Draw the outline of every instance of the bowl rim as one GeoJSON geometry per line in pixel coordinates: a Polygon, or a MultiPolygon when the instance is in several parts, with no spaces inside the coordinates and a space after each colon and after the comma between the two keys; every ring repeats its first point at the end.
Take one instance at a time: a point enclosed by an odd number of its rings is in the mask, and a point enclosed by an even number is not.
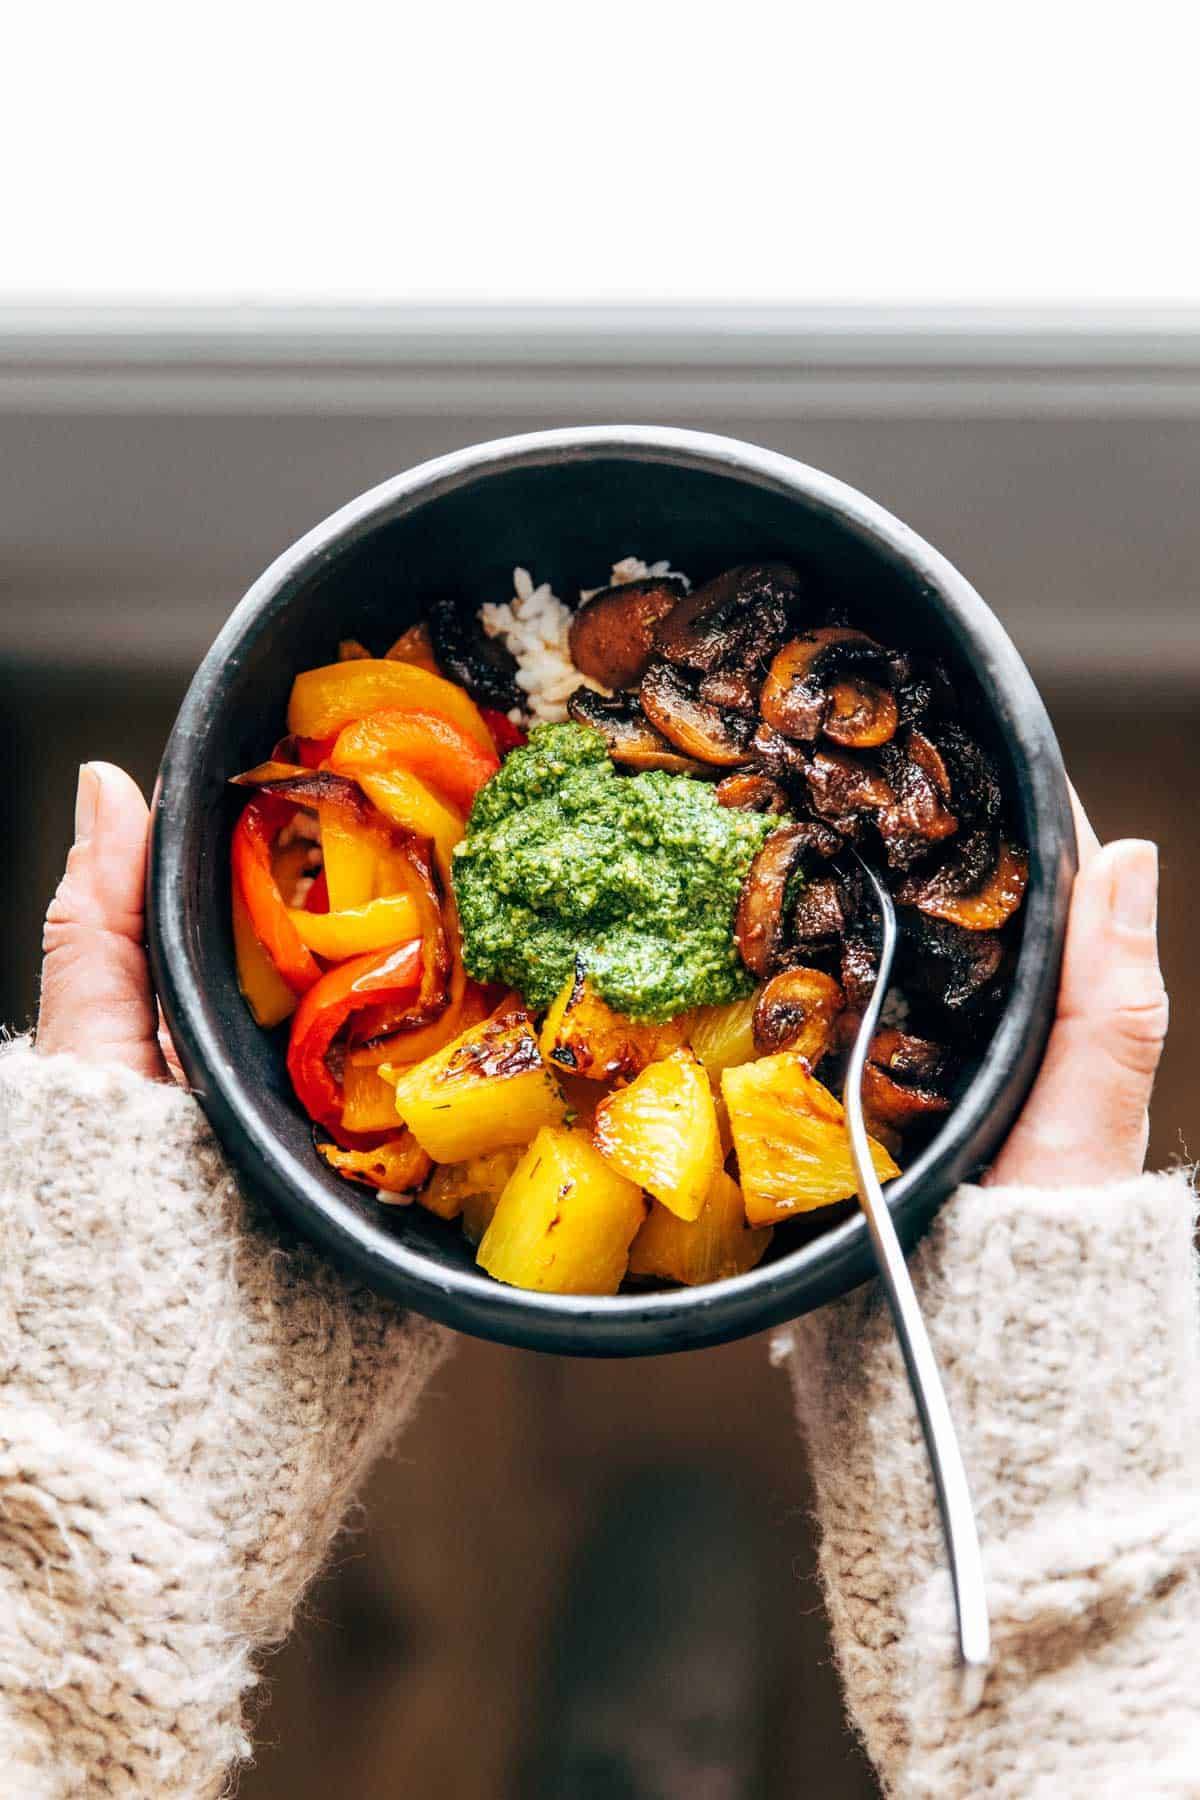
{"type": "Polygon", "coordinates": [[[836,478],[786,455],[726,436],[661,426],[607,425],[563,428],[484,441],[416,465],[349,500],[282,552],[253,583],[227,620],[193,677],[166,746],[155,793],[147,887],[147,933],[154,978],[184,1071],[235,1166],[301,1233],[374,1288],[467,1332],[522,1347],[576,1354],[619,1355],[702,1347],[778,1324],[860,1284],[874,1271],[865,1220],[860,1212],[778,1259],[710,1286],[611,1296],[550,1295],[508,1287],[479,1272],[440,1265],[325,1189],[311,1170],[266,1128],[223,1045],[219,1017],[193,972],[182,928],[183,851],[192,766],[227,674],[316,572],[379,527],[460,487],[519,469],[615,459],[666,464],[721,475],[831,513],[869,549],[906,568],[937,600],[950,634],[972,665],[1001,731],[1008,736],[1032,827],[1025,926],[1010,993],[983,1063],[944,1125],[917,1160],[887,1190],[901,1241],[910,1248],[947,1195],[998,1148],[1031,1084],[1049,1027],[1076,854],[1066,777],[1052,725],[1033,680],[1000,622],[964,576],[943,555],[873,499],[836,478]]]}

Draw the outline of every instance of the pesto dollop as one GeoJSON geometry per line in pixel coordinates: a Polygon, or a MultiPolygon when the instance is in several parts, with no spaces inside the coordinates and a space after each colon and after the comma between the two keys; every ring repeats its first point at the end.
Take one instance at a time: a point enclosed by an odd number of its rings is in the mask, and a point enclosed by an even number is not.
{"type": "Polygon", "coordinates": [[[733,922],[740,886],[755,853],[776,820],[720,806],[709,783],[660,771],[623,776],[614,769],[600,733],[572,722],[538,726],[477,795],[465,838],[454,851],[453,882],[461,920],[465,966],[475,978],[513,986],[535,1009],[550,1004],[582,959],[593,986],[611,1006],[637,1019],[663,1021],[693,1005],[729,1002],[752,991],[733,943],[733,922]]]}

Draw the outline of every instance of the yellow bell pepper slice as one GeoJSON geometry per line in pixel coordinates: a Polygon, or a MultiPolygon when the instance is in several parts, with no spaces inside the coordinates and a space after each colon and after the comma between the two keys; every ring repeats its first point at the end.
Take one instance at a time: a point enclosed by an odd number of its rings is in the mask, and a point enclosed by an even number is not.
{"type": "Polygon", "coordinates": [[[441,713],[462,728],[490,754],[494,754],[494,743],[480,712],[463,688],[414,663],[385,659],[364,659],[333,664],[301,673],[294,682],[287,717],[288,731],[299,737],[325,739],[364,715],[386,708],[415,708],[441,713]]]}

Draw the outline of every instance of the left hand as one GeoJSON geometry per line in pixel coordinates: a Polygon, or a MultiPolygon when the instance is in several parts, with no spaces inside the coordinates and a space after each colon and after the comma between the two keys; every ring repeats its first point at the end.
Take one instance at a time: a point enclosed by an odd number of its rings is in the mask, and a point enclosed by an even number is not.
{"type": "Polygon", "coordinates": [[[121,1066],[153,1080],[168,1080],[170,1073],[159,1036],[159,1017],[144,946],[144,890],[149,828],[149,809],[136,783],[120,768],[100,762],[84,764],[79,771],[75,817],[75,838],[61,882],[47,912],[43,942],[44,958],[36,1042],[42,1053],[70,1052],[89,1061],[121,1066]]]}

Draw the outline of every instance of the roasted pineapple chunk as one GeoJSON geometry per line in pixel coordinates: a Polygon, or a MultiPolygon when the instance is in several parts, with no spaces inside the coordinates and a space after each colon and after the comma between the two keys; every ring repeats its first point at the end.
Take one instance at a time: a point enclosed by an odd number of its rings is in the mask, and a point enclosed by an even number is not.
{"type": "Polygon", "coordinates": [[[541,1057],[528,1013],[516,1008],[471,1027],[440,1050],[402,1073],[395,1082],[396,1113],[436,1162],[456,1162],[507,1146],[527,1144],[541,1126],[560,1122],[566,1110],[560,1091],[541,1057]]]}
{"type": "MultiPolygon", "coordinates": [[[[841,1104],[810,1072],[801,1054],[787,1051],[726,1070],[721,1079],[738,1163],[747,1219],[752,1226],[764,1226],[785,1217],[849,1198],[858,1190],[841,1104]]],[[[882,1182],[901,1172],[887,1151],[872,1138],[872,1162],[882,1182]]]]}
{"type": "Polygon", "coordinates": [[[614,1294],[626,1271],[629,1245],[645,1218],[645,1203],[639,1188],[616,1172],[578,1130],[544,1126],[524,1154],[504,1189],[478,1251],[477,1263],[495,1278],[510,1285],[548,1293],[614,1294]]]}
{"type": "Polygon", "coordinates": [[[752,1060],[757,1053],[753,1035],[753,1019],[757,998],[756,993],[747,998],[720,1005],[701,1006],[694,1009],[681,1020],[685,1028],[686,1041],[714,1080],[727,1068],[752,1060]]]}
{"type": "Polygon", "coordinates": [[[635,1075],[648,1064],[683,1043],[684,1034],[680,1020],[658,1025],[636,1021],[612,1009],[591,987],[580,967],[551,1005],[540,1034],[541,1053],[554,1069],[595,1080],[635,1075]]]}
{"type": "Polygon", "coordinates": [[[465,1234],[475,1244],[481,1239],[501,1194],[523,1153],[519,1147],[508,1147],[470,1158],[462,1162],[437,1166],[427,1186],[417,1197],[423,1206],[446,1221],[461,1217],[465,1234]]]}
{"type": "Polygon", "coordinates": [[[692,1222],[681,1220],[656,1200],[630,1249],[629,1274],[653,1276],[687,1285],[706,1284],[748,1271],[760,1261],[772,1238],[772,1230],[748,1228],[742,1195],[737,1183],[722,1169],[715,1176],[698,1217],[692,1222]]]}
{"type": "Polygon", "coordinates": [[[718,1122],[711,1087],[706,1073],[691,1051],[682,1047],[661,1060],[649,1064],[631,1084],[608,1095],[597,1110],[592,1133],[596,1146],[617,1171],[642,1187],[681,1219],[696,1220],[721,1160],[718,1122]]]}

